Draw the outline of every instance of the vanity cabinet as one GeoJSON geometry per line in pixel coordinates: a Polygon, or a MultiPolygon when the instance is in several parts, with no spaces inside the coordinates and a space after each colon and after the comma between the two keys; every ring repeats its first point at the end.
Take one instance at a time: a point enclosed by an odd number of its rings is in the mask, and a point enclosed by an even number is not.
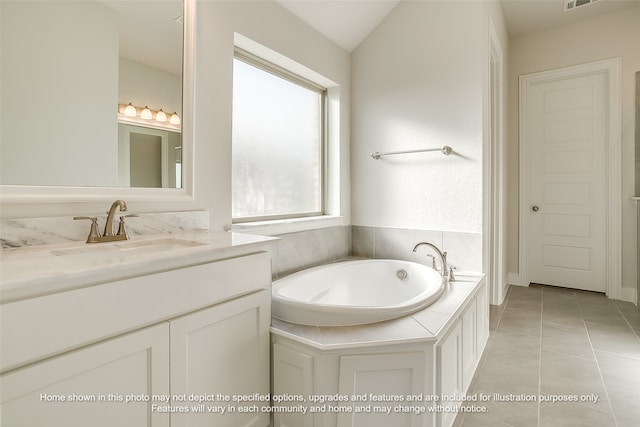
{"type": "Polygon", "coordinates": [[[50,427],[83,426],[109,427],[130,425],[143,426],[169,426],[168,415],[150,411],[148,402],[124,402],[131,395],[140,396],[169,395],[169,356],[168,323],[163,323],[44,361],[2,376],[2,426],[46,426],[50,427]]]}
{"type": "MultiPolygon", "coordinates": [[[[1,308],[3,327],[2,346],[3,372],[0,378],[1,424],[9,426],[122,426],[126,425],[167,426],[194,426],[205,425],[267,427],[270,421],[268,412],[222,414],[208,411],[207,406],[234,406],[233,402],[198,401],[190,396],[269,394],[269,343],[271,271],[269,254],[260,252],[217,261],[5,304],[1,308]]],[[[257,402],[258,407],[270,402],[257,402]]]]}
{"type": "MultiPolygon", "coordinates": [[[[257,394],[265,396],[270,392],[269,371],[270,366],[269,337],[270,313],[270,292],[265,290],[170,322],[171,393],[175,395],[198,396],[222,393],[227,396],[252,396],[257,394]]],[[[171,415],[171,427],[202,426],[267,427],[270,422],[269,413],[261,410],[262,406],[269,406],[269,401],[255,401],[241,404],[245,406],[257,405],[258,409],[250,412],[199,412],[175,413],[171,415]]],[[[232,402],[202,402],[207,406],[236,407],[238,403],[232,402]]],[[[191,406],[197,406],[192,402],[186,402],[191,406]]]]}

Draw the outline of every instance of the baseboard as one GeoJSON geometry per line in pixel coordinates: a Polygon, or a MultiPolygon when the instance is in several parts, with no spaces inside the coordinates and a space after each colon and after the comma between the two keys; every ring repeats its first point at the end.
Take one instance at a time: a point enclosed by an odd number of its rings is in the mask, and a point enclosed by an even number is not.
{"type": "Polygon", "coordinates": [[[637,289],[624,287],[620,289],[619,297],[620,295],[620,300],[624,301],[631,302],[637,305],[637,289]]]}
{"type": "Polygon", "coordinates": [[[508,273],[508,282],[510,285],[521,286],[528,286],[521,283],[519,274],[517,273],[508,273]]]}

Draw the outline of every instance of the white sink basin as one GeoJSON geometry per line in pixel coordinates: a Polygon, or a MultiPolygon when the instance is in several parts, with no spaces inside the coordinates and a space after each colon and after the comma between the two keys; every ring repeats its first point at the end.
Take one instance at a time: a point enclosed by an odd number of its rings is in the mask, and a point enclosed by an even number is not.
{"type": "Polygon", "coordinates": [[[51,254],[70,262],[111,262],[115,260],[119,261],[143,256],[148,254],[179,249],[183,248],[200,246],[207,244],[202,242],[172,238],[165,238],[161,239],[137,241],[126,241],[110,243],[102,243],[88,244],[84,246],[64,249],[52,250],[51,254]]]}

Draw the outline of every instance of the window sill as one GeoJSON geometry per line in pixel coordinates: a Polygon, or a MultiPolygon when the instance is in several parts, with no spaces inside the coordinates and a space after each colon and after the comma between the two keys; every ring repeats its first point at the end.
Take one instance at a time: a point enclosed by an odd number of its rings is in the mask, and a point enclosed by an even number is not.
{"type": "Polygon", "coordinates": [[[331,227],[342,226],[344,218],[341,216],[322,215],[322,216],[266,221],[232,224],[231,231],[236,232],[265,235],[269,236],[331,227]]]}

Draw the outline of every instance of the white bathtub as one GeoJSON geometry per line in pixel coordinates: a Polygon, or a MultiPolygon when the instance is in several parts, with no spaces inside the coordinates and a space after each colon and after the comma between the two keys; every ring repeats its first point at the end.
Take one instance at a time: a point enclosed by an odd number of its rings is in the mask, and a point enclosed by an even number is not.
{"type": "Polygon", "coordinates": [[[279,319],[296,324],[322,326],[340,326],[372,323],[400,317],[417,311],[436,301],[444,290],[444,284],[440,274],[426,265],[396,260],[356,260],[337,263],[313,268],[296,273],[274,282],[272,292],[272,315],[279,319]]]}

